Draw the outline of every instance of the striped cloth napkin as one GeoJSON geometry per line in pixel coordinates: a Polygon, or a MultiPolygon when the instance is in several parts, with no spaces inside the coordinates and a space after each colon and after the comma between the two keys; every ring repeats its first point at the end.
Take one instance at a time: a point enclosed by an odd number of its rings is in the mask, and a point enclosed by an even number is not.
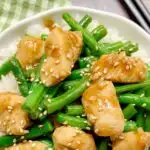
{"type": "Polygon", "coordinates": [[[36,14],[43,11],[56,7],[64,6],[69,5],[71,4],[71,0],[0,0],[0,32],[1,32],[7,28],[11,25],[17,22],[18,21],[23,19],[34,14],[36,14]]]}

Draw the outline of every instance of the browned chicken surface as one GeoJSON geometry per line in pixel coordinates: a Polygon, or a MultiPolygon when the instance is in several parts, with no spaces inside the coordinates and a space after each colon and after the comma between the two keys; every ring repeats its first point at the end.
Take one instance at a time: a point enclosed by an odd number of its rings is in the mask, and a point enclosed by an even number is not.
{"type": "Polygon", "coordinates": [[[47,146],[46,144],[38,141],[30,141],[28,142],[17,144],[14,146],[9,147],[4,149],[5,150],[46,150],[47,146]]]}
{"type": "Polygon", "coordinates": [[[24,130],[29,126],[29,118],[27,114],[21,108],[24,101],[24,97],[17,95],[13,93],[3,92],[5,93],[0,93],[0,131],[2,132],[6,132],[8,134],[19,135],[23,135],[28,131],[24,130]]]}
{"type": "Polygon", "coordinates": [[[145,150],[149,145],[150,147],[150,133],[141,131],[136,131],[138,132],[131,132],[123,133],[119,138],[114,141],[113,140],[112,150],[145,150]]]}
{"type": "Polygon", "coordinates": [[[41,77],[41,81],[47,86],[52,86],[63,80],[68,76],[71,74],[71,69],[73,68],[74,64],[79,56],[81,51],[82,45],[82,36],[80,32],[65,31],[58,27],[55,27],[51,32],[46,42],[46,45],[45,50],[48,57],[42,66],[40,75],[41,77]]]}
{"type": "Polygon", "coordinates": [[[36,64],[39,60],[43,54],[44,52],[44,47],[43,49],[44,44],[42,40],[39,38],[27,36],[25,36],[20,42],[18,45],[18,49],[16,55],[16,57],[19,61],[22,67],[25,69],[32,65],[36,64]]]}
{"type": "Polygon", "coordinates": [[[84,132],[84,131],[71,127],[62,126],[60,127],[55,129],[54,133],[53,134],[53,138],[55,150],[96,150],[96,148],[94,140],[92,136],[92,135],[89,134],[84,132]]]}
{"type": "Polygon", "coordinates": [[[140,59],[139,58],[126,56],[127,55],[123,52],[122,52],[118,54],[110,54],[104,55],[93,65],[92,72],[92,80],[94,80],[94,81],[100,78],[104,78],[105,80],[109,80],[113,82],[120,83],[130,83],[141,82],[145,80],[147,71],[146,66],[142,60],[140,59]]]}
{"type": "Polygon", "coordinates": [[[94,126],[94,130],[97,135],[102,136],[113,136],[118,135],[123,131],[124,127],[124,119],[123,114],[118,101],[116,94],[115,88],[112,82],[110,81],[98,81],[90,85],[90,86],[84,93],[82,99],[83,106],[86,114],[90,123],[94,126]]]}

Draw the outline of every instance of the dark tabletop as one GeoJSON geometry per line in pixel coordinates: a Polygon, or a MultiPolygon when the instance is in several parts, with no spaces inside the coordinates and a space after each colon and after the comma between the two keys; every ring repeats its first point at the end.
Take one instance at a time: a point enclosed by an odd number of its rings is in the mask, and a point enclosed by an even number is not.
{"type": "MultiPolygon", "coordinates": [[[[124,10],[123,4],[119,1],[121,0],[72,0],[73,4],[73,5],[86,7],[93,8],[106,11],[111,12],[118,14],[122,16],[124,16],[128,18],[132,18],[132,16],[127,13],[126,10],[125,8],[124,10]]],[[[150,0],[143,0],[143,1],[149,10],[150,10],[150,0]]]]}

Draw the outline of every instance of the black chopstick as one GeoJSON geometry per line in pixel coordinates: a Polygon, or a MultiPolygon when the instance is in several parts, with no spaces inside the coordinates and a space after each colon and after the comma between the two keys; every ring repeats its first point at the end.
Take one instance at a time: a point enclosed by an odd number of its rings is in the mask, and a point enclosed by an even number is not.
{"type": "Polygon", "coordinates": [[[150,26],[150,13],[145,5],[142,0],[134,0],[134,2],[137,7],[146,21],[147,21],[149,26],[150,26]]]}
{"type": "Polygon", "coordinates": [[[147,22],[142,15],[138,9],[133,1],[134,0],[123,0],[124,2],[135,17],[138,22],[146,31],[150,33],[150,27],[147,22]]]}

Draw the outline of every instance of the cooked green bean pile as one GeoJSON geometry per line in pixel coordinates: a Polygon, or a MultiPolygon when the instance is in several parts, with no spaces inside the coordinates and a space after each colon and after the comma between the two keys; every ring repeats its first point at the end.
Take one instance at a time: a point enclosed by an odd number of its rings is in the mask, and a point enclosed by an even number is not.
{"type": "MultiPolygon", "coordinates": [[[[150,131],[150,75],[149,66],[137,58],[132,57],[133,53],[139,50],[138,44],[136,44],[131,41],[117,41],[113,43],[105,43],[102,39],[109,34],[106,27],[100,24],[90,32],[87,28],[92,21],[92,16],[86,15],[79,21],[76,21],[69,13],[65,12],[63,16],[64,21],[70,26],[70,31],[64,31],[58,27],[55,27],[50,35],[43,34],[38,39],[29,35],[20,42],[20,47],[16,54],[3,63],[0,67],[0,77],[7,75],[10,72],[12,72],[18,83],[20,95],[13,93],[1,93],[0,96],[1,105],[0,109],[1,113],[0,120],[0,131],[7,133],[0,137],[0,148],[7,148],[11,150],[11,146],[15,145],[18,149],[24,147],[23,143],[30,144],[24,141],[39,142],[38,149],[58,150],[62,149],[73,150],[104,150],[112,149],[117,150],[124,150],[129,149],[132,144],[135,150],[138,145],[134,143],[137,139],[136,135],[139,135],[140,131],[144,137],[150,131]],[[25,55],[30,48],[25,46],[24,42],[30,41],[31,46],[35,42],[37,47],[32,54],[28,51],[27,57],[21,58],[23,49],[25,55]],[[71,50],[67,48],[75,43],[75,45],[71,50]],[[70,59],[69,52],[65,53],[72,50],[73,52],[70,59]],[[62,45],[59,52],[59,41],[62,45]],[[60,59],[54,60],[58,54],[60,59]],[[68,43],[66,36],[71,39],[68,43]],[[77,130],[75,135],[73,136],[74,130],[77,130]],[[128,135],[132,138],[128,141],[128,135]],[[77,142],[75,136],[79,136],[77,142]],[[42,48],[42,53],[38,51],[42,48]],[[8,112],[4,112],[8,107],[8,112]],[[22,122],[17,124],[17,120],[22,122]],[[61,68],[57,67],[62,64],[61,68]],[[15,110],[17,113],[13,114],[15,110]],[[8,120],[14,124],[9,123],[8,120]],[[55,42],[55,45],[51,45],[55,42]],[[124,64],[126,65],[124,70],[124,64]],[[122,139],[121,143],[119,139],[122,139]]],[[[149,146],[150,142],[144,144],[149,146]]],[[[29,145],[28,149],[32,149],[29,145]]]]}

